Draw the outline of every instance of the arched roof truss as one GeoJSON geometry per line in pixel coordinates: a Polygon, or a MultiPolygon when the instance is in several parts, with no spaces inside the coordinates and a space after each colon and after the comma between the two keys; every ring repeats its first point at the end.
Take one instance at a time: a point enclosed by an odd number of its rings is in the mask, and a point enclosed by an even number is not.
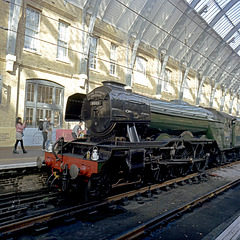
{"type": "MultiPolygon", "coordinates": [[[[240,62],[240,0],[136,0],[101,0],[100,6],[97,15],[98,19],[109,24],[122,31],[126,34],[126,40],[132,39],[131,47],[136,51],[141,42],[159,51],[163,49],[166,54],[182,63],[186,63],[188,68],[191,68],[199,72],[201,71],[203,76],[210,79],[215,85],[227,84],[230,91],[236,89],[240,81],[239,74],[240,62]]],[[[87,1],[85,0],[68,0],[66,1],[83,9],[87,1]]],[[[90,0],[92,5],[99,0],[90,0]]],[[[91,9],[86,11],[91,15],[91,9]]]]}

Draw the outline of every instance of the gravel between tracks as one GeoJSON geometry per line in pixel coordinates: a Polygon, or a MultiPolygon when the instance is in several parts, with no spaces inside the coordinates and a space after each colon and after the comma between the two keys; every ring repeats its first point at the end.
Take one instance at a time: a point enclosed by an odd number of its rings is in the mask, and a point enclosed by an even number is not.
{"type": "Polygon", "coordinates": [[[219,169],[213,170],[209,170],[209,172],[215,174],[217,178],[218,177],[224,179],[227,181],[232,181],[239,178],[240,174],[240,163],[239,163],[229,166],[224,167],[218,170],[219,169]]]}

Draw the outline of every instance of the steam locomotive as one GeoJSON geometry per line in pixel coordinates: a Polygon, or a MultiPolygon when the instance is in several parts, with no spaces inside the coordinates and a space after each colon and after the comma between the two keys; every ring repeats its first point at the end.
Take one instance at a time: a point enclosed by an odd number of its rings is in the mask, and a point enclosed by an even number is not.
{"type": "Polygon", "coordinates": [[[214,164],[221,165],[228,161],[234,161],[240,158],[240,120],[227,114],[208,108],[197,107],[181,101],[161,101],[133,93],[123,84],[109,81],[105,81],[102,86],[98,87],[86,95],[76,94],[69,96],[66,111],[66,120],[84,120],[89,133],[83,138],[67,142],[62,137],[54,143],[52,152],[46,152],[44,159],[38,158],[37,163],[40,168],[44,164],[52,171],[47,184],[61,189],[66,192],[76,190],[84,200],[90,197],[102,197],[107,195],[112,188],[129,185],[140,186],[145,182],[160,182],[168,178],[182,176],[194,171],[201,171],[214,164]]]}

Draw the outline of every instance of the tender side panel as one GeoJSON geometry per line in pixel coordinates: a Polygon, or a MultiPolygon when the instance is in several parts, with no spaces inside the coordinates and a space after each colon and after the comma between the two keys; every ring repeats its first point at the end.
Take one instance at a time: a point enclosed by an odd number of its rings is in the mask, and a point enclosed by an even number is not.
{"type": "Polygon", "coordinates": [[[240,119],[237,119],[235,122],[235,124],[233,130],[233,143],[234,147],[236,147],[240,148],[240,119]]]}

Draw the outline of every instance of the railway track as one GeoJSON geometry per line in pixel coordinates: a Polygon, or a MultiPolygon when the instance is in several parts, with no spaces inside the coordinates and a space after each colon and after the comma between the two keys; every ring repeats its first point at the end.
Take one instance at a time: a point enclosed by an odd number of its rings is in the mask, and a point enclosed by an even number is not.
{"type": "Polygon", "coordinates": [[[137,227],[132,228],[127,231],[112,238],[112,240],[137,239],[141,239],[145,238],[158,228],[165,226],[172,221],[177,219],[181,217],[184,213],[191,211],[195,208],[200,206],[205,202],[217,197],[217,195],[221,194],[226,191],[240,184],[240,178],[238,179],[233,181],[208,193],[192,201],[187,203],[182,206],[164,214],[154,218],[144,223],[137,227]]]}
{"type": "MultiPolygon", "coordinates": [[[[5,221],[0,221],[0,237],[8,239],[7,238],[21,235],[25,233],[25,229],[32,233],[41,233],[58,224],[68,224],[82,218],[87,215],[93,215],[103,208],[117,208],[118,205],[125,205],[130,201],[141,201],[142,197],[149,198],[154,195],[158,195],[163,191],[167,191],[178,186],[195,183],[199,183],[203,181],[207,181],[209,176],[207,172],[201,173],[196,173],[183,177],[170,180],[160,184],[156,184],[135,190],[109,197],[101,201],[96,201],[74,206],[55,205],[54,207],[46,209],[46,206],[52,202],[57,202],[57,193],[51,193],[51,195],[33,196],[20,199],[18,197],[14,199],[14,194],[5,194],[5,200],[0,203],[0,215],[6,218],[5,221]],[[27,214],[27,210],[29,210],[29,206],[38,211],[32,211],[31,214],[27,214]],[[40,199],[46,199],[43,201],[40,199]]],[[[204,201],[208,200],[212,197],[216,196],[217,192],[226,191],[223,189],[219,189],[215,192],[212,192],[197,201],[190,202],[182,207],[170,212],[156,218],[140,226],[139,229],[135,228],[123,234],[115,237],[118,239],[124,239],[135,238],[147,233],[156,226],[164,224],[174,218],[179,217],[185,212],[200,204],[204,201]]],[[[237,180],[234,184],[238,184],[237,180]]]]}
{"type": "Polygon", "coordinates": [[[2,226],[16,222],[17,222],[28,217],[29,213],[32,212],[32,214],[36,214],[44,209],[48,209],[49,204],[51,206],[54,201],[56,202],[59,195],[59,193],[50,193],[46,191],[38,192],[40,191],[36,192],[31,192],[19,194],[6,194],[1,196],[0,205],[0,226],[2,226]]]}
{"type": "MultiPolygon", "coordinates": [[[[22,233],[27,229],[34,232],[39,232],[47,230],[51,226],[60,222],[68,223],[76,220],[76,218],[84,216],[86,214],[93,214],[98,211],[98,209],[106,207],[113,207],[119,204],[126,204],[127,201],[134,199],[139,201],[141,198],[141,196],[150,196],[154,194],[158,194],[162,191],[166,191],[168,189],[174,188],[176,184],[181,185],[189,183],[198,181],[202,181],[207,177],[205,173],[195,173],[184,177],[171,180],[167,181],[163,183],[149,186],[139,189],[109,197],[101,201],[95,201],[83,204],[70,207],[66,207],[66,206],[61,209],[50,210],[46,213],[37,212],[33,212],[32,216],[26,217],[26,214],[23,214],[23,217],[16,218],[15,215],[21,216],[21,212],[25,213],[27,209],[26,205],[39,205],[38,210],[43,208],[48,204],[38,200],[40,200],[41,196],[36,196],[36,199],[30,198],[19,200],[18,209],[11,205],[11,202],[16,202],[16,199],[9,202],[8,206],[5,205],[8,203],[3,204],[3,209],[0,208],[0,213],[5,216],[8,215],[6,218],[7,221],[0,222],[0,237],[6,237],[18,235],[22,233]]],[[[55,192],[50,195],[43,196],[41,198],[46,198],[50,201],[56,199],[57,195],[55,192]]]]}

